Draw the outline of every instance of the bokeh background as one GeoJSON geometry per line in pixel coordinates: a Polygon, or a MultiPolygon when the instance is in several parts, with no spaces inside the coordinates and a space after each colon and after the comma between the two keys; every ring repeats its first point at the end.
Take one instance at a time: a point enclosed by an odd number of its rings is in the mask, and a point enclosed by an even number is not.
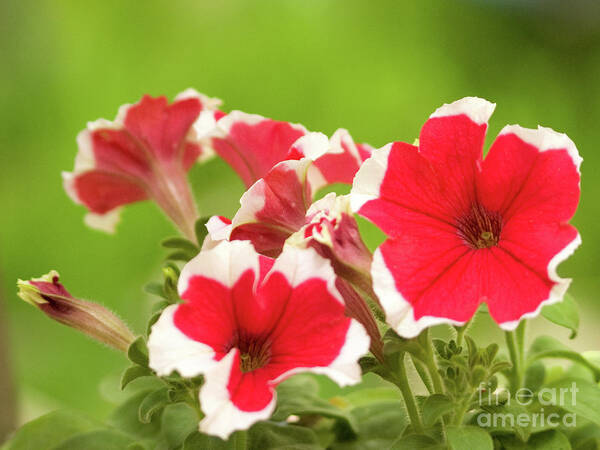
{"type": "MultiPolygon", "coordinates": [[[[76,152],[75,137],[89,119],[114,117],[120,104],[137,101],[143,93],[173,95],[189,86],[224,100],[226,110],[237,109],[298,123],[329,134],[339,127],[348,128],[356,139],[379,147],[392,140],[414,141],[425,118],[440,105],[472,94],[497,102],[486,145],[507,122],[532,127],[541,124],[569,134],[584,157],[582,202],[574,221],[583,236],[583,246],[559,269],[563,275],[574,277],[571,292],[583,310],[580,336],[569,344],[578,350],[600,349],[600,278],[597,271],[600,266],[600,151],[600,3],[593,0],[552,1],[304,0],[155,1],[1,0],[0,5],[0,241],[0,442],[2,430],[56,408],[69,407],[102,419],[118,399],[117,380],[126,363],[125,357],[49,320],[15,296],[15,279],[33,277],[57,268],[71,293],[109,305],[139,333],[148,317],[150,300],[140,286],[158,277],[164,252],[157,243],[175,232],[151,202],[127,208],[116,235],[108,236],[83,226],[84,208],[74,205],[62,191],[60,171],[71,169],[76,152]]],[[[243,185],[223,162],[214,160],[192,170],[193,185],[203,214],[234,214],[243,185]]],[[[537,318],[532,327],[567,340],[568,332],[537,318]]],[[[497,329],[482,319],[476,330],[485,339],[501,339],[497,329]]]]}

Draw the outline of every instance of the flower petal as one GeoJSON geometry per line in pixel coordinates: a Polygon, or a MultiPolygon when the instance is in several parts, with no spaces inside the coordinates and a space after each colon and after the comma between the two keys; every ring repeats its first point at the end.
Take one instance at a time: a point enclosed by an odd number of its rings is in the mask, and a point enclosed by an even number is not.
{"type": "Polygon", "coordinates": [[[581,243],[581,239],[575,228],[568,224],[550,223],[538,223],[532,226],[529,219],[521,220],[514,218],[504,227],[498,247],[493,249],[495,258],[485,269],[490,273],[487,291],[487,301],[491,315],[501,327],[508,330],[516,328],[520,320],[537,316],[545,305],[561,301],[572,280],[560,278],[557,273],[557,265],[570,256],[581,243]]]}
{"type": "Polygon", "coordinates": [[[364,144],[360,147],[355,143],[347,130],[343,129],[338,129],[332,136],[330,140],[330,148],[328,152],[317,158],[313,158],[316,166],[322,174],[323,178],[327,184],[339,183],[352,184],[355,175],[362,163],[370,156],[371,150],[369,146],[364,144]]]}
{"type": "Polygon", "coordinates": [[[372,156],[361,167],[356,176],[350,196],[352,209],[359,214],[373,222],[387,234],[392,237],[402,236],[406,232],[416,226],[422,221],[436,222],[438,227],[445,229],[453,228],[457,216],[470,205],[473,195],[465,195],[461,183],[452,177],[443,177],[445,170],[423,158],[415,146],[400,142],[396,142],[374,151],[372,156]]]}
{"type": "Polygon", "coordinates": [[[232,221],[231,240],[250,240],[253,244],[257,251],[268,256],[277,256],[281,251],[283,244],[288,237],[304,225],[305,215],[312,199],[312,189],[308,177],[313,163],[307,159],[303,159],[299,161],[285,161],[278,164],[263,178],[256,182],[242,197],[240,201],[241,206],[232,221]]]}
{"type": "Polygon", "coordinates": [[[275,394],[272,388],[267,384],[267,380],[263,378],[261,373],[257,375],[252,373],[242,374],[240,370],[240,361],[238,349],[233,349],[221,360],[217,366],[206,374],[205,382],[200,391],[200,402],[205,416],[200,423],[200,431],[226,439],[233,431],[247,429],[257,421],[269,419],[276,406],[275,394]]]}
{"type": "Polygon", "coordinates": [[[377,249],[374,255],[372,267],[373,287],[386,314],[386,322],[400,335],[407,338],[416,337],[424,328],[441,323],[462,324],[471,318],[480,303],[481,268],[479,256],[466,247],[455,234],[441,232],[435,228],[424,226],[420,233],[388,240],[377,249]]]}
{"type": "Polygon", "coordinates": [[[153,326],[148,340],[149,358],[149,366],[160,376],[166,376],[177,370],[183,377],[193,377],[204,373],[210,368],[216,366],[215,351],[210,346],[192,339],[185,335],[176,325],[174,321],[174,317],[179,305],[170,305],[163,312],[159,319],[153,326]]]}
{"type": "Polygon", "coordinates": [[[492,146],[483,163],[483,168],[478,187],[480,200],[490,210],[500,212],[506,222],[514,216],[526,214],[537,222],[564,222],[570,220],[575,212],[580,197],[580,177],[579,168],[582,161],[573,142],[565,135],[543,127],[534,130],[512,125],[504,128],[492,146]]]}
{"type": "Polygon", "coordinates": [[[207,344],[214,350],[216,359],[222,358],[230,349],[232,338],[246,322],[259,329],[272,320],[264,311],[263,307],[257,302],[255,292],[256,286],[272,266],[272,261],[257,254],[250,243],[245,241],[222,241],[213,249],[201,252],[184,267],[180,276],[178,288],[181,298],[187,302],[179,305],[174,317],[174,323],[180,331],[193,340],[207,344]]]}
{"type": "Polygon", "coordinates": [[[359,381],[361,372],[357,360],[368,352],[370,340],[363,326],[344,315],[345,306],[341,297],[335,286],[336,277],[329,262],[311,249],[300,249],[286,246],[281,255],[276,261],[271,271],[260,288],[259,294],[269,299],[272,303],[281,305],[278,323],[270,335],[273,343],[271,348],[272,356],[268,367],[272,372],[271,376],[278,382],[298,372],[309,371],[327,375],[340,385],[353,384],[359,381]]]}
{"type": "Polygon", "coordinates": [[[308,132],[302,125],[268,119],[258,115],[247,114],[240,111],[234,111],[217,121],[217,130],[212,137],[212,146],[218,155],[224,159],[237,173],[246,185],[248,187],[267,174],[270,169],[277,163],[286,159],[292,144],[299,138],[308,132]]]}

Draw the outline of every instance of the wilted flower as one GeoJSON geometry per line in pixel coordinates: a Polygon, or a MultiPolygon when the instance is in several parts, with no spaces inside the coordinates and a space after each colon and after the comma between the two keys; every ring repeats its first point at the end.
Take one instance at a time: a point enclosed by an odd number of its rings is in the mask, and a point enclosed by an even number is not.
{"type": "Polygon", "coordinates": [[[559,278],[555,268],[581,243],[577,230],[567,223],[575,213],[580,193],[580,158],[573,142],[565,135],[546,128],[531,130],[514,125],[505,127],[492,145],[485,160],[482,151],[488,120],[496,106],[479,98],[466,98],[438,109],[423,126],[417,146],[397,142],[375,151],[357,173],[351,195],[353,209],[379,226],[390,237],[375,253],[372,268],[374,288],[386,313],[388,323],[403,337],[416,336],[423,328],[439,323],[463,324],[470,319],[481,303],[487,303],[491,316],[506,330],[514,329],[522,318],[536,316],[543,305],[561,300],[571,280],[559,278]]]}
{"type": "Polygon", "coordinates": [[[26,281],[19,280],[17,284],[19,289],[18,294],[22,299],[39,309],[52,319],[78,330],[92,338],[121,351],[126,352],[129,346],[135,339],[128,327],[113,313],[99,304],[75,298],[69,293],[59,281],[59,275],[56,271],[52,271],[41,277],[26,281]]]}
{"type": "Polygon", "coordinates": [[[344,315],[344,304],[334,284],[336,277],[329,263],[314,251],[287,247],[276,260],[259,255],[248,241],[223,241],[215,247],[202,252],[185,266],[181,274],[178,290],[185,303],[168,307],[152,329],[148,344],[151,367],[161,376],[176,370],[185,378],[205,374],[205,383],[200,390],[200,401],[205,416],[200,425],[201,431],[225,438],[235,430],[247,428],[257,421],[269,418],[275,407],[275,386],[289,376],[306,371],[327,375],[342,386],[360,381],[361,370],[356,360],[368,351],[369,339],[361,324],[344,315]]]}

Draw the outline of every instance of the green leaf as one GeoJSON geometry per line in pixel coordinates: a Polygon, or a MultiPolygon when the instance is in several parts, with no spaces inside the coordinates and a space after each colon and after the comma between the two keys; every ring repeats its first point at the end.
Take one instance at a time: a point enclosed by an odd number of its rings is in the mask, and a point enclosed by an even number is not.
{"type": "Polygon", "coordinates": [[[533,421],[531,419],[531,413],[524,406],[517,404],[495,405],[494,404],[481,407],[483,411],[478,413],[471,419],[470,424],[479,426],[490,433],[513,434],[523,441],[527,440],[531,434],[530,425],[533,421]],[[519,422],[518,417],[528,417],[527,421],[519,422]]]}
{"type": "Polygon", "coordinates": [[[393,402],[402,402],[402,398],[398,389],[394,387],[376,387],[372,388],[363,388],[352,391],[343,395],[340,399],[348,404],[348,407],[356,408],[357,407],[364,406],[376,403],[393,402]]]}
{"type": "Polygon", "coordinates": [[[165,239],[161,242],[162,246],[166,248],[177,249],[183,250],[194,253],[198,253],[199,249],[197,245],[190,241],[184,238],[178,237],[173,237],[165,239]]]}
{"type": "Polygon", "coordinates": [[[196,254],[193,255],[186,251],[180,250],[176,250],[176,251],[169,253],[165,258],[165,259],[175,261],[181,261],[186,262],[193,258],[196,254]]]}
{"type": "Polygon", "coordinates": [[[151,376],[153,375],[152,371],[148,368],[137,365],[135,365],[126,369],[122,376],[121,381],[121,388],[122,390],[132,381],[138,378],[146,376],[151,376]]]}
{"type": "Polygon", "coordinates": [[[358,427],[353,417],[350,413],[335,406],[317,395],[318,389],[318,385],[315,380],[311,375],[296,375],[287,380],[279,385],[277,389],[277,407],[273,415],[273,420],[278,421],[284,421],[291,415],[297,415],[299,416],[315,414],[344,421],[355,433],[358,427]]]}
{"type": "Polygon", "coordinates": [[[144,291],[152,295],[159,296],[157,297],[165,298],[165,294],[163,288],[163,284],[158,282],[148,282],[144,287],[144,291]]]}
{"type": "Polygon", "coordinates": [[[304,427],[286,424],[279,424],[271,422],[260,422],[252,426],[248,431],[248,444],[246,448],[251,449],[263,449],[267,450],[300,448],[308,450],[318,450],[322,448],[318,444],[317,436],[311,429],[304,427]],[[297,446],[304,443],[302,447],[297,446]]]}
{"type": "Polygon", "coordinates": [[[83,432],[90,431],[99,426],[97,422],[87,418],[81,414],[68,411],[60,410],[42,416],[24,425],[16,431],[11,440],[7,442],[3,448],[7,450],[34,450],[51,448],[63,442],[69,438],[75,435],[83,432]]]}
{"type": "Polygon", "coordinates": [[[578,364],[580,364],[592,371],[596,380],[600,380],[600,367],[594,364],[580,354],[571,350],[567,347],[555,339],[549,336],[539,336],[533,343],[528,354],[528,365],[529,365],[538,360],[548,358],[554,358],[570,360],[578,364]]]}
{"type": "Polygon", "coordinates": [[[492,438],[487,432],[480,428],[469,426],[465,426],[463,427],[448,427],[446,430],[448,443],[449,443],[452,450],[463,450],[467,449],[472,450],[493,450],[494,447],[492,438]]]}
{"type": "Polygon", "coordinates": [[[575,338],[578,332],[579,324],[579,315],[577,306],[572,296],[566,293],[562,301],[543,307],[542,314],[546,319],[560,326],[570,329],[571,331],[570,339],[575,338]]]}
{"type": "Polygon", "coordinates": [[[160,421],[157,416],[153,417],[150,423],[142,423],[139,419],[139,412],[140,406],[143,401],[153,390],[145,390],[137,393],[129,398],[122,404],[109,416],[108,421],[109,424],[127,433],[143,439],[151,438],[160,432],[160,421]]]}
{"type": "Polygon", "coordinates": [[[56,447],[52,447],[52,450],[122,450],[135,441],[131,437],[117,430],[112,430],[107,429],[103,430],[97,430],[76,435],[65,441],[56,447]]]}
{"type": "Polygon", "coordinates": [[[164,387],[150,393],[144,398],[139,407],[139,420],[143,423],[149,423],[155,414],[163,409],[166,405],[170,403],[169,394],[169,388],[164,387]]]}
{"type": "Polygon", "coordinates": [[[590,423],[574,430],[570,437],[571,442],[574,449],[596,449],[600,447],[600,446],[595,444],[600,444],[600,426],[590,423]]]}
{"type": "Polygon", "coordinates": [[[132,362],[141,366],[148,367],[148,351],[144,337],[140,336],[129,346],[128,351],[128,357],[132,362]]]}
{"type": "Polygon", "coordinates": [[[582,379],[574,378],[566,378],[546,386],[540,390],[539,396],[546,402],[576,414],[578,419],[583,418],[600,425],[600,411],[598,407],[600,404],[600,387],[594,383],[582,379]]]}
{"type": "Polygon", "coordinates": [[[414,435],[409,435],[399,440],[390,447],[390,450],[417,450],[415,449],[424,450],[441,450],[446,448],[431,437],[424,435],[416,435],[412,434],[414,435]]]}
{"type": "Polygon", "coordinates": [[[541,361],[537,361],[532,364],[526,369],[524,383],[524,387],[532,391],[536,391],[543,385],[545,378],[546,374],[546,370],[544,365],[541,361]]]}
{"type": "Polygon", "coordinates": [[[199,421],[198,413],[190,406],[184,403],[179,403],[166,406],[161,417],[161,430],[170,448],[175,448],[181,445],[189,434],[197,430],[199,421]]]}
{"type": "Polygon", "coordinates": [[[187,436],[182,446],[182,450],[230,450],[231,448],[226,441],[214,436],[209,436],[196,431],[191,434],[187,436]]]}
{"type": "Polygon", "coordinates": [[[198,219],[195,224],[195,232],[197,240],[200,246],[201,245],[208,233],[208,231],[206,227],[206,224],[210,218],[210,216],[206,216],[198,219]]]}
{"type": "Polygon", "coordinates": [[[444,415],[451,412],[456,408],[456,404],[445,395],[435,394],[426,398],[426,399],[422,407],[423,422],[426,427],[432,426],[444,415]]]}
{"type": "Polygon", "coordinates": [[[513,436],[502,436],[500,439],[503,445],[506,450],[569,450],[572,448],[568,438],[561,432],[556,430],[550,430],[545,432],[532,435],[530,439],[526,442],[522,442],[513,436]]]}

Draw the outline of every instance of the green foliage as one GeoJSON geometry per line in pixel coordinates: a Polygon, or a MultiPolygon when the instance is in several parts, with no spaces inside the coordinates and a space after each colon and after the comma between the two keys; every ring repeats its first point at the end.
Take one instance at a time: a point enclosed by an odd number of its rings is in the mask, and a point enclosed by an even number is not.
{"type": "Polygon", "coordinates": [[[98,423],[85,417],[80,414],[68,411],[55,411],[40,417],[26,424],[17,431],[3,449],[10,450],[25,450],[51,448],[60,444],[73,436],[90,431],[97,427],[98,423]]]}
{"type": "Polygon", "coordinates": [[[572,296],[570,294],[566,293],[563,300],[560,302],[545,306],[542,310],[541,314],[550,321],[560,326],[570,329],[571,331],[570,339],[574,339],[577,335],[579,327],[579,315],[576,303],[572,296]]]}
{"type": "Polygon", "coordinates": [[[140,336],[131,344],[128,350],[127,355],[130,361],[136,364],[144,367],[148,367],[148,351],[145,340],[144,338],[140,336]]]}
{"type": "Polygon", "coordinates": [[[272,419],[276,421],[284,421],[291,415],[303,416],[318,415],[342,421],[353,432],[357,432],[358,426],[354,417],[349,412],[334,405],[318,396],[318,385],[314,378],[308,375],[297,375],[280,384],[277,389],[278,400],[277,407],[273,415],[272,419]]]}
{"type": "Polygon", "coordinates": [[[446,431],[448,442],[452,450],[461,450],[465,449],[474,450],[493,450],[494,446],[491,436],[485,431],[483,429],[471,426],[466,426],[462,427],[448,427],[446,431]]]}

